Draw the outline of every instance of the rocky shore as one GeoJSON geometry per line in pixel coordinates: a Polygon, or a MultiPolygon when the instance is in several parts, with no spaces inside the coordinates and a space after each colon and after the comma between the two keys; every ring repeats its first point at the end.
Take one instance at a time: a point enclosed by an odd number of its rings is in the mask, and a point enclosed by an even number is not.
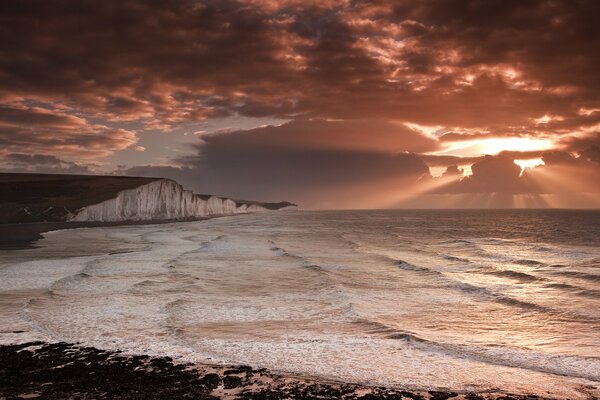
{"type": "Polygon", "coordinates": [[[511,400],[542,399],[536,396],[511,395],[500,393],[462,393],[430,391],[418,392],[389,388],[364,386],[331,382],[322,382],[274,374],[264,369],[256,369],[246,366],[217,366],[180,364],[167,357],[132,356],[62,342],[58,343],[31,342],[17,345],[0,346],[0,400],[21,399],[250,399],[318,399],[322,400],[335,399],[357,400],[394,399],[434,400],[455,399],[476,400],[480,399],[511,400]]]}

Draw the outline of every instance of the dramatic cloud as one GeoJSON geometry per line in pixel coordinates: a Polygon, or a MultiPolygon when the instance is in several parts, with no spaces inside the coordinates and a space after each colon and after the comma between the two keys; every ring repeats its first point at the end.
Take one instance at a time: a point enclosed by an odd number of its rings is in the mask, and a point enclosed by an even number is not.
{"type": "Polygon", "coordinates": [[[597,73],[599,36],[596,20],[600,5],[587,1],[510,1],[340,2],[314,4],[299,2],[254,2],[178,0],[152,3],[131,0],[122,2],[58,1],[4,2],[1,7],[3,54],[0,64],[0,86],[5,95],[50,99],[67,103],[112,120],[139,120],[168,124],[207,117],[215,113],[237,112],[249,115],[293,115],[301,113],[331,117],[381,117],[452,126],[495,126],[529,122],[544,115],[574,115],[580,108],[597,109],[600,80],[597,73]]]}
{"type": "Polygon", "coordinates": [[[86,166],[82,166],[72,162],[62,160],[57,157],[50,155],[24,154],[14,153],[10,153],[1,158],[4,167],[12,172],[47,173],[70,174],[90,174],[92,171],[86,166]]]}
{"type": "Polygon", "coordinates": [[[463,170],[459,169],[457,165],[450,165],[452,166],[448,166],[444,173],[443,172],[442,177],[455,177],[457,176],[462,177],[463,175],[463,170]]]}
{"type": "Polygon", "coordinates": [[[134,133],[123,129],[113,129],[103,125],[90,123],[83,118],[67,114],[59,110],[50,110],[38,107],[18,107],[0,106],[0,157],[4,154],[12,152],[23,152],[60,154],[83,158],[97,157],[109,154],[114,151],[124,149],[135,143],[137,139],[134,133]]]}
{"type": "Polygon", "coordinates": [[[206,149],[206,157],[211,157],[217,148],[219,153],[236,152],[243,152],[247,149],[254,149],[259,147],[264,151],[283,149],[330,149],[374,151],[393,153],[405,151],[414,152],[425,152],[437,150],[439,146],[436,140],[408,128],[402,124],[378,120],[355,120],[337,121],[315,120],[297,120],[278,126],[271,126],[261,127],[247,131],[241,131],[215,134],[203,137],[204,142],[196,146],[200,150],[206,149]]]}
{"type": "MultiPolygon", "coordinates": [[[[438,193],[497,193],[520,194],[557,194],[587,192],[598,194],[600,190],[600,158],[596,158],[599,148],[590,148],[588,152],[582,152],[578,158],[567,152],[557,151],[545,152],[542,157],[544,165],[524,170],[516,164],[510,155],[487,156],[471,165],[471,175],[437,187],[431,192],[438,193]]],[[[449,166],[442,178],[448,177],[456,174],[455,168],[449,166]]]]}
{"type": "Polygon", "coordinates": [[[442,187],[437,192],[459,193],[482,192],[500,192],[519,193],[525,190],[521,177],[521,169],[511,158],[504,156],[485,156],[482,160],[475,162],[471,167],[472,175],[465,177],[458,181],[442,187]]]}
{"type": "MultiPolygon", "coordinates": [[[[355,176],[357,189],[366,180],[381,182],[412,169],[398,160],[417,152],[438,177],[452,164],[444,178],[458,178],[458,168],[474,175],[458,184],[454,189],[522,193],[524,178],[534,171],[514,176],[513,159],[520,165],[538,165],[547,150],[563,151],[578,159],[576,168],[594,171],[590,165],[597,157],[593,146],[600,146],[600,51],[599,2],[580,0],[319,1],[277,0],[231,0],[99,1],[33,0],[25,2],[5,1],[0,4],[0,168],[12,169],[9,153],[51,155],[75,164],[96,163],[107,172],[124,163],[124,170],[145,164],[162,165],[177,163],[174,170],[187,173],[193,184],[249,196],[258,191],[235,190],[236,176],[247,176],[241,187],[263,187],[275,195],[259,177],[271,170],[289,171],[280,175],[269,172],[278,186],[295,171],[305,191],[314,165],[321,165],[322,181],[316,180],[312,191],[348,187],[345,176],[355,176]],[[169,150],[171,139],[202,130],[201,143],[169,150]],[[185,160],[174,156],[183,150],[199,156],[185,160]],[[235,122],[245,118],[262,122],[242,127],[235,122]],[[214,133],[229,126],[246,132],[214,133]],[[502,161],[484,156],[503,153],[502,161]],[[265,123],[275,126],[249,129],[265,123]]],[[[545,167],[536,167],[536,173],[552,170],[550,160],[545,167]]]]}
{"type": "MultiPolygon", "coordinates": [[[[350,137],[368,125],[365,121],[353,122],[300,121],[273,127],[260,128],[249,131],[237,131],[208,136],[197,146],[198,156],[181,159],[183,166],[178,168],[156,166],[138,167],[121,172],[126,174],[149,176],[166,176],[177,179],[197,190],[228,195],[240,198],[254,198],[277,201],[285,198],[302,204],[306,207],[322,207],[336,205],[340,207],[359,207],[366,204],[376,204],[382,197],[396,192],[403,187],[414,185],[421,176],[429,174],[429,168],[415,153],[395,152],[393,145],[375,141],[369,148],[361,149],[352,141],[344,142],[343,132],[348,132],[350,137]],[[302,144],[302,138],[309,138],[306,142],[302,144]]],[[[417,133],[401,127],[379,124],[387,132],[383,137],[396,135],[409,146],[429,146],[430,142],[417,133]]]]}

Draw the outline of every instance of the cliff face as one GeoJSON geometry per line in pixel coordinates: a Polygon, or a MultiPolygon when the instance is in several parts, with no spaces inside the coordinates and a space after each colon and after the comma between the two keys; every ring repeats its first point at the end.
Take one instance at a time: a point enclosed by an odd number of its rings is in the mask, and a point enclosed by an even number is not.
{"type": "Polygon", "coordinates": [[[63,222],[78,210],[86,206],[99,203],[116,197],[118,193],[124,190],[133,189],[161,178],[149,178],[114,176],[41,174],[25,173],[0,173],[0,223],[58,222],[63,222]]]}
{"type": "Polygon", "coordinates": [[[184,189],[180,184],[168,179],[160,179],[134,188],[121,191],[113,198],[91,205],[82,208],[69,218],[70,221],[108,221],[181,219],[217,215],[230,215],[242,213],[297,209],[292,203],[263,203],[236,201],[231,199],[214,196],[198,195],[184,189]]]}

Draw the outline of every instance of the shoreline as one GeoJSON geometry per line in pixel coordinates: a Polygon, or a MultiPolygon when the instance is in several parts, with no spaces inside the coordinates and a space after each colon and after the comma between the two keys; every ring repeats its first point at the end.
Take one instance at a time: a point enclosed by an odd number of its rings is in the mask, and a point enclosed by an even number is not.
{"type": "Polygon", "coordinates": [[[74,221],[52,222],[12,223],[4,224],[0,224],[0,250],[20,250],[36,248],[35,242],[43,238],[43,234],[52,231],[82,228],[127,226],[146,225],[157,225],[182,222],[189,222],[202,221],[220,216],[211,216],[186,219],[160,220],[151,220],[135,221],[131,220],[125,221],[103,222],[80,222],[74,221]]]}
{"type": "Polygon", "coordinates": [[[305,378],[271,372],[266,369],[238,365],[178,364],[169,357],[152,357],[145,355],[127,355],[119,351],[107,351],[81,345],[65,343],[28,342],[29,343],[0,346],[0,399],[21,399],[26,398],[61,399],[65,398],[84,399],[100,398],[115,399],[152,399],[175,398],[211,399],[328,399],[367,400],[384,399],[443,400],[447,399],[484,400],[510,400],[555,399],[534,395],[517,395],[500,392],[481,392],[425,391],[327,381],[314,378],[305,378]]]}

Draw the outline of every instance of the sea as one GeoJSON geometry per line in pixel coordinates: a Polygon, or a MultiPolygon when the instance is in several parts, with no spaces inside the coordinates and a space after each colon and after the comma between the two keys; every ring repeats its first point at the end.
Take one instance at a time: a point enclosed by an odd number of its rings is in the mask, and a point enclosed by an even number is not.
{"type": "Polygon", "coordinates": [[[46,233],[35,248],[0,252],[0,344],[17,343],[35,340],[72,342],[130,353],[169,356],[181,362],[245,364],[295,376],[409,389],[525,393],[561,398],[600,398],[600,211],[538,210],[380,210],[275,212],[221,217],[201,221],[151,225],[71,229],[46,233]]]}

